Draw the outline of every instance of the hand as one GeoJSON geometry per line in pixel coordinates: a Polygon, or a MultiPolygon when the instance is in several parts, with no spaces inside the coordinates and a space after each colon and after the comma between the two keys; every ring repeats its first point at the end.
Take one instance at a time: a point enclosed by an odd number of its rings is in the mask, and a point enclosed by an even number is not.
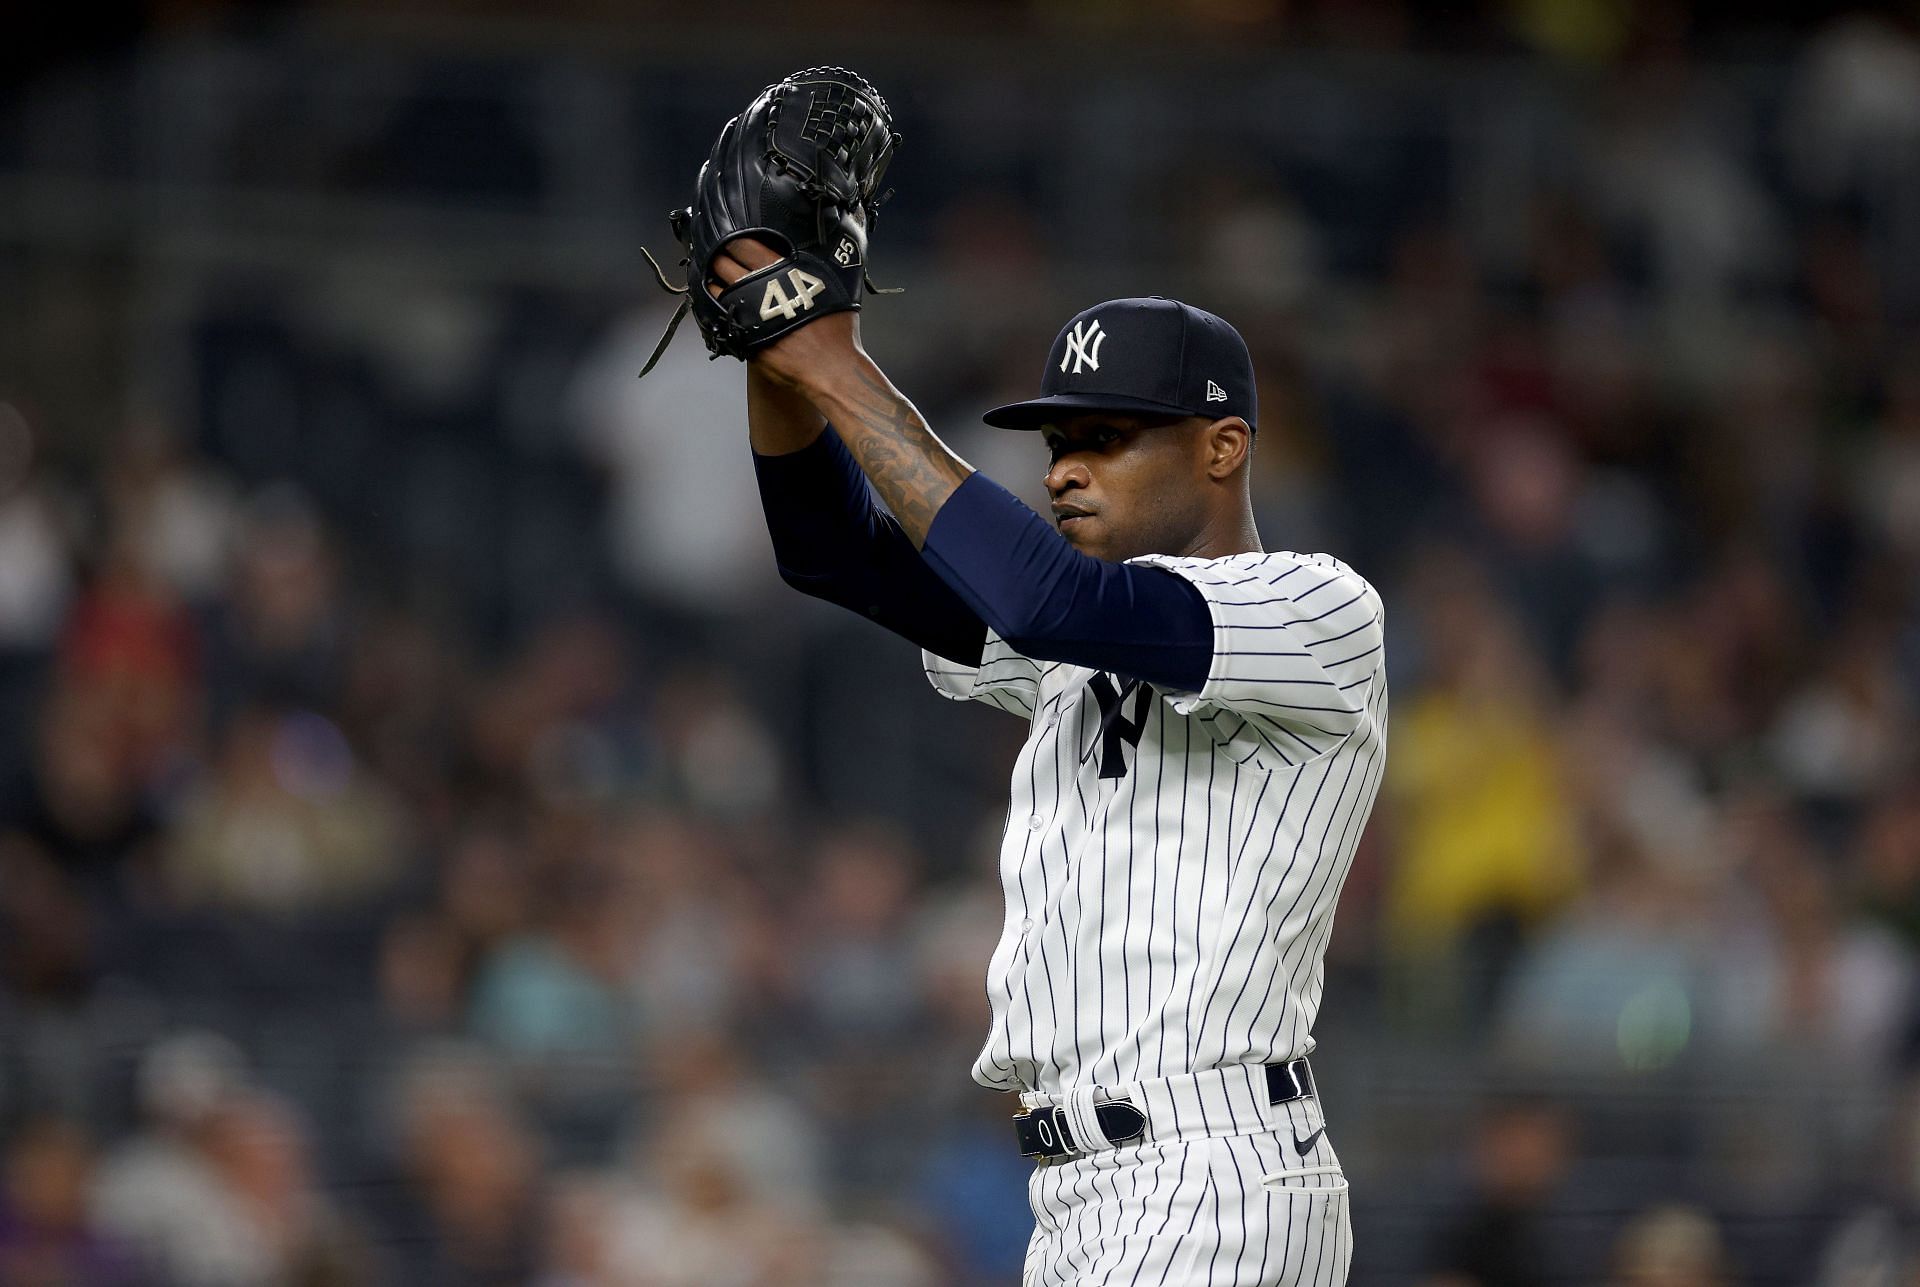
{"type": "MultiPolygon", "coordinates": [[[[777,261],[781,257],[764,243],[750,237],[738,237],[722,246],[715,254],[713,261],[713,274],[729,287],[749,273],[777,261]]],[[[722,293],[722,286],[708,285],[708,293],[716,298],[722,293]]]]}
{"type": "MultiPolygon", "coordinates": [[[[834,362],[863,352],[859,339],[858,312],[831,313],[794,330],[750,355],[749,364],[783,386],[802,389],[821,380],[834,362]]],[[[712,274],[729,287],[751,272],[777,262],[781,257],[765,244],[749,237],[740,237],[726,243],[714,254],[712,274]]],[[[724,286],[709,284],[708,293],[718,298],[724,286]]]]}

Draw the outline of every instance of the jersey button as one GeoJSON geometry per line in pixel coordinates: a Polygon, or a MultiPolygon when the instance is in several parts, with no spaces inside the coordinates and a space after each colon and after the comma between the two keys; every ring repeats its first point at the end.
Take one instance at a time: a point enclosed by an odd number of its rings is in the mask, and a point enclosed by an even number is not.
{"type": "Polygon", "coordinates": [[[1023,934],[1031,932],[1034,923],[1031,917],[1023,919],[1021,926],[1023,934]]]}
{"type": "Polygon", "coordinates": [[[1044,827],[1045,823],[1044,819],[1039,815],[1035,814],[1030,816],[1027,820],[1027,825],[1030,831],[1038,832],[1044,827]]]}

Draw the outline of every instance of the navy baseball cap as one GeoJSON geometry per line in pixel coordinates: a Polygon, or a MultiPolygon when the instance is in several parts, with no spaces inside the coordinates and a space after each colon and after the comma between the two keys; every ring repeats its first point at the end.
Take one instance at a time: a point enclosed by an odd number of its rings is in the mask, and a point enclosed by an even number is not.
{"type": "Polygon", "coordinates": [[[1239,417],[1255,427],[1257,406],[1252,362],[1246,344],[1235,328],[1214,314],[1166,297],[1112,299],[1078,313],[1055,338],[1042,378],[1042,397],[994,408],[983,417],[988,426],[1029,430],[1079,414],[1097,411],[1176,416],[1239,417]]]}

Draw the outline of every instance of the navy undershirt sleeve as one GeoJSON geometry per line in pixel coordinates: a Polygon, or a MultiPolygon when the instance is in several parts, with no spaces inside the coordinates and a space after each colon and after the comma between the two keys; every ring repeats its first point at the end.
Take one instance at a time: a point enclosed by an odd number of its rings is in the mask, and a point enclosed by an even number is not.
{"type": "Polygon", "coordinates": [[[1140,679],[1172,691],[1196,693],[1205,685],[1214,655],[1211,613],[1200,591],[1176,573],[1153,566],[1106,562],[1076,551],[1052,525],[991,479],[976,473],[963,482],[935,515],[920,556],[978,617],[1027,657],[1094,668],[1140,679]]]}
{"type": "Polygon", "coordinates": [[[879,502],[851,454],[830,426],[809,446],[792,454],[753,456],[762,502],[781,577],[795,588],[858,612],[935,654],[963,665],[978,666],[985,640],[986,624],[924,561],[899,523],[879,502]]]}

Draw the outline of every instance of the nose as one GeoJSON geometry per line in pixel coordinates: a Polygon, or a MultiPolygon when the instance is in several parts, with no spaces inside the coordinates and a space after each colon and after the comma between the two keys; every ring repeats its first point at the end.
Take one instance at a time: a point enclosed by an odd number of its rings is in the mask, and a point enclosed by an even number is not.
{"type": "Polygon", "coordinates": [[[1086,488],[1090,483],[1090,473],[1084,461],[1078,453],[1066,452],[1054,461],[1045,475],[1044,482],[1051,498],[1057,499],[1069,490],[1086,488]]]}

